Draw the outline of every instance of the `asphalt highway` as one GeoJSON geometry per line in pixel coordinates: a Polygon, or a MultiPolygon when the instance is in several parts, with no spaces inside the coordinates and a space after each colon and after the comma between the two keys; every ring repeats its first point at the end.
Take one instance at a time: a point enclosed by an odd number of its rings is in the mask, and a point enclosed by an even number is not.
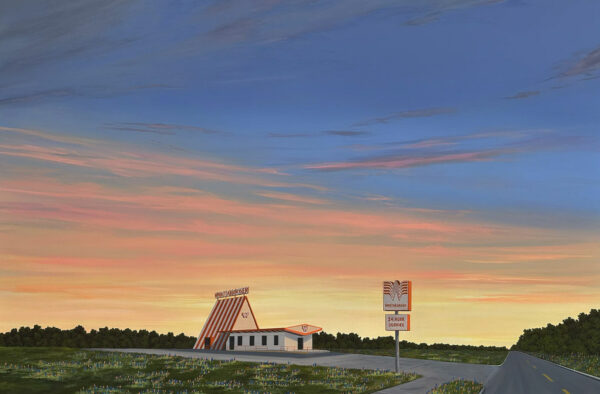
{"type": "Polygon", "coordinates": [[[552,363],[520,352],[511,351],[502,365],[488,379],[485,384],[484,394],[499,394],[504,393],[517,394],[546,393],[569,394],[600,394],[600,380],[575,372],[552,363]]]}

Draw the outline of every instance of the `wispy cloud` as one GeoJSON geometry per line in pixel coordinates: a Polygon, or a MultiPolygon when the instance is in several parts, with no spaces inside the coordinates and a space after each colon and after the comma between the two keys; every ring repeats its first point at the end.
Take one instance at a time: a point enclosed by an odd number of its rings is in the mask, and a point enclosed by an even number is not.
{"type": "Polygon", "coordinates": [[[498,294],[478,296],[468,296],[456,297],[457,300],[465,302],[492,303],[506,303],[529,304],[545,304],[568,303],[577,303],[594,302],[598,296],[597,294],[588,294],[566,293],[561,291],[543,294],[535,293],[509,294],[498,294]]]}
{"type": "Polygon", "coordinates": [[[297,138],[312,137],[316,134],[306,133],[268,133],[268,137],[273,138],[297,138]]]}
{"type": "Polygon", "coordinates": [[[0,155],[38,160],[58,164],[93,169],[122,177],[130,177],[145,178],[164,175],[178,176],[244,185],[259,185],[265,187],[291,187],[308,188],[316,190],[323,190],[327,188],[317,185],[289,182],[280,178],[285,175],[276,168],[263,168],[225,163],[220,161],[186,156],[167,154],[163,152],[148,151],[137,147],[87,138],[80,138],[37,130],[0,127],[0,131],[6,132],[8,136],[0,146],[0,155]],[[20,136],[27,137],[27,141],[20,140],[20,136]]]}
{"type": "Polygon", "coordinates": [[[436,2],[432,4],[428,4],[425,1],[423,5],[431,7],[425,13],[420,15],[405,22],[405,26],[417,26],[437,21],[444,13],[462,8],[483,5],[487,5],[504,2],[506,0],[464,0],[461,1],[436,2]]]}
{"type": "Polygon", "coordinates": [[[522,91],[515,94],[511,96],[505,97],[505,99],[523,99],[538,95],[541,93],[539,90],[534,90],[536,91],[522,91]]]}
{"type": "Polygon", "coordinates": [[[365,126],[377,124],[384,124],[388,123],[392,121],[413,118],[430,117],[440,115],[455,113],[457,109],[448,107],[435,107],[431,108],[410,110],[403,111],[382,117],[373,118],[357,122],[352,126],[365,126]]]}
{"type": "MultiPolygon", "coordinates": [[[[354,169],[393,169],[425,166],[437,164],[475,162],[488,161],[501,156],[548,150],[567,149],[579,146],[596,147],[598,142],[593,138],[583,136],[561,135],[544,131],[533,131],[529,132],[509,132],[504,135],[521,136],[515,140],[499,146],[495,140],[491,139],[493,145],[485,148],[471,149],[439,150],[439,146],[452,145],[462,141],[490,137],[495,133],[481,133],[451,137],[419,140],[403,143],[392,153],[347,161],[318,163],[305,165],[303,168],[326,171],[332,171],[354,169]]],[[[501,131],[495,135],[502,135],[501,131]]]]}
{"type": "Polygon", "coordinates": [[[0,105],[21,104],[26,104],[49,98],[70,96],[73,95],[73,92],[68,90],[55,89],[53,90],[41,91],[33,93],[6,97],[0,98],[0,105]]]}
{"type": "Polygon", "coordinates": [[[312,133],[269,133],[267,137],[274,138],[298,138],[317,137],[327,135],[343,137],[356,137],[369,135],[372,134],[368,131],[346,130],[324,130],[324,131],[312,133]]]}
{"type": "Polygon", "coordinates": [[[575,62],[566,70],[559,75],[562,77],[570,77],[574,76],[583,75],[591,76],[596,71],[600,68],[600,46],[584,54],[579,60],[575,62]]]}
{"type": "Polygon", "coordinates": [[[102,86],[81,84],[75,87],[69,87],[45,90],[28,89],[32,91],[11,95],[0,98],[0,106],[33,104],[39,102],[68,97],[110,98],[121,95],[138,92],[143,90],[166,89],[173,89],[173,87],[165,84],[159,84],[123,85],[107,87],[108,86],[102,86]]]}
{"type": "Polygon", "coordinates": [[[305,196],[294,194],[289,193],[271,192],[257,192],[256,194],[262,197],[279,200],[295,202],[310,204],[322,205],[327,203],[327,200],[321,199],[305,196]]]}
{"type": "Polygon", "coordinates": [[[355,161],[323,163],[307,165],[304,168],[318,170],[329,171],[366,168],[377,169],[405,168],[447,163],[470,162],[487,160],[503,153],[500,151],[489,150],[491,151],[473,152],[463,152],[445,153],[433,155],[421,156],[396,155],[371,158],[355,161]]]}
{"type": "Polygon", "coordinates": [[[366,131],[343,130],[327,130],[322,132],[324,133],[323,134],[339,136],[347,137],[351,137],[362,136],[371,134],[370,132],[366,131]]]}
{"type": "Polygon", "coordinates": [[[176,134],[176,131],[185,131],[196,132],[204,134],[223,134],[223,132],[207,128],[195,126],[174,124],[156,123],[128,122],[122,122],[120,123],[109,123],[105,124],[105,127],[113,130],[128,131],[132,131],[146,133],[152,133],[164,135],[171,135],[176,134]]]}

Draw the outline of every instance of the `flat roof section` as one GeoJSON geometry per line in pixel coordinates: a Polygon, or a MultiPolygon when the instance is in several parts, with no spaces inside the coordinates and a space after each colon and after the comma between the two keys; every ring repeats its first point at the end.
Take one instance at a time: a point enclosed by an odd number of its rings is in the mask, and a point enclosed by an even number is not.
{"type": "Polygon", "coordinates": [[[306,324],[302,324],[288,327],[276,328],[251,329],[241,330],[236,330],[226,331],[231,334],[242,333],[253,333],[276,332],[289,332],[298,335],[304,336],[313,334],[319,332],[323,328],[312,325],[306,324]]]}

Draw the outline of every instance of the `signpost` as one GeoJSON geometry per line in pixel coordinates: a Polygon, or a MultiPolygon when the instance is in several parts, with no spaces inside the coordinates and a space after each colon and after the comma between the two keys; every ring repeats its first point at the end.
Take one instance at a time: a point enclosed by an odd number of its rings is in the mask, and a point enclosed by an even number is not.
{"type": "Polygon", "coordinates": [[[412,281],[396,281],[383,281],[383,311],[394,311],[394,314],[386,314],[386,330],[391,331],[395,331],[395,343],[396,357],[395,370],[399,373],[399,331],[410,331],[410,314],[398,314],[398,311],[411,311],[412,307],[412,281]]]}

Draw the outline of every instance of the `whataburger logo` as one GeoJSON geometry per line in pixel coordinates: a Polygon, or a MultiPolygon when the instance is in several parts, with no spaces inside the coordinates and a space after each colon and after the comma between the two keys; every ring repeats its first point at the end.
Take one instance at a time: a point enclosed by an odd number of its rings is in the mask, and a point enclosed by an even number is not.
{"type": "Polygon", "coordinates": [[[395,281],[385,281],[383,285],[383,294],[390,296],[391,300],[397,299],[399,302],[401,295],[408,295],[409,285],[408,281],[403,281],[401,282],[397,280],[395,281]]]}
{"type": "Polygon", "coordinates": [[[241,314],[243,318],[247,318],[249,314],[247,313],[249,312],[242,312],[241,314]]]}
{"type": "Polygon", "coordinates": [[[301,326],[303,332],[307,332],[308,330],[308,325],[304,324],[303,326],[302,324],[302,328],[301,326]]]}

